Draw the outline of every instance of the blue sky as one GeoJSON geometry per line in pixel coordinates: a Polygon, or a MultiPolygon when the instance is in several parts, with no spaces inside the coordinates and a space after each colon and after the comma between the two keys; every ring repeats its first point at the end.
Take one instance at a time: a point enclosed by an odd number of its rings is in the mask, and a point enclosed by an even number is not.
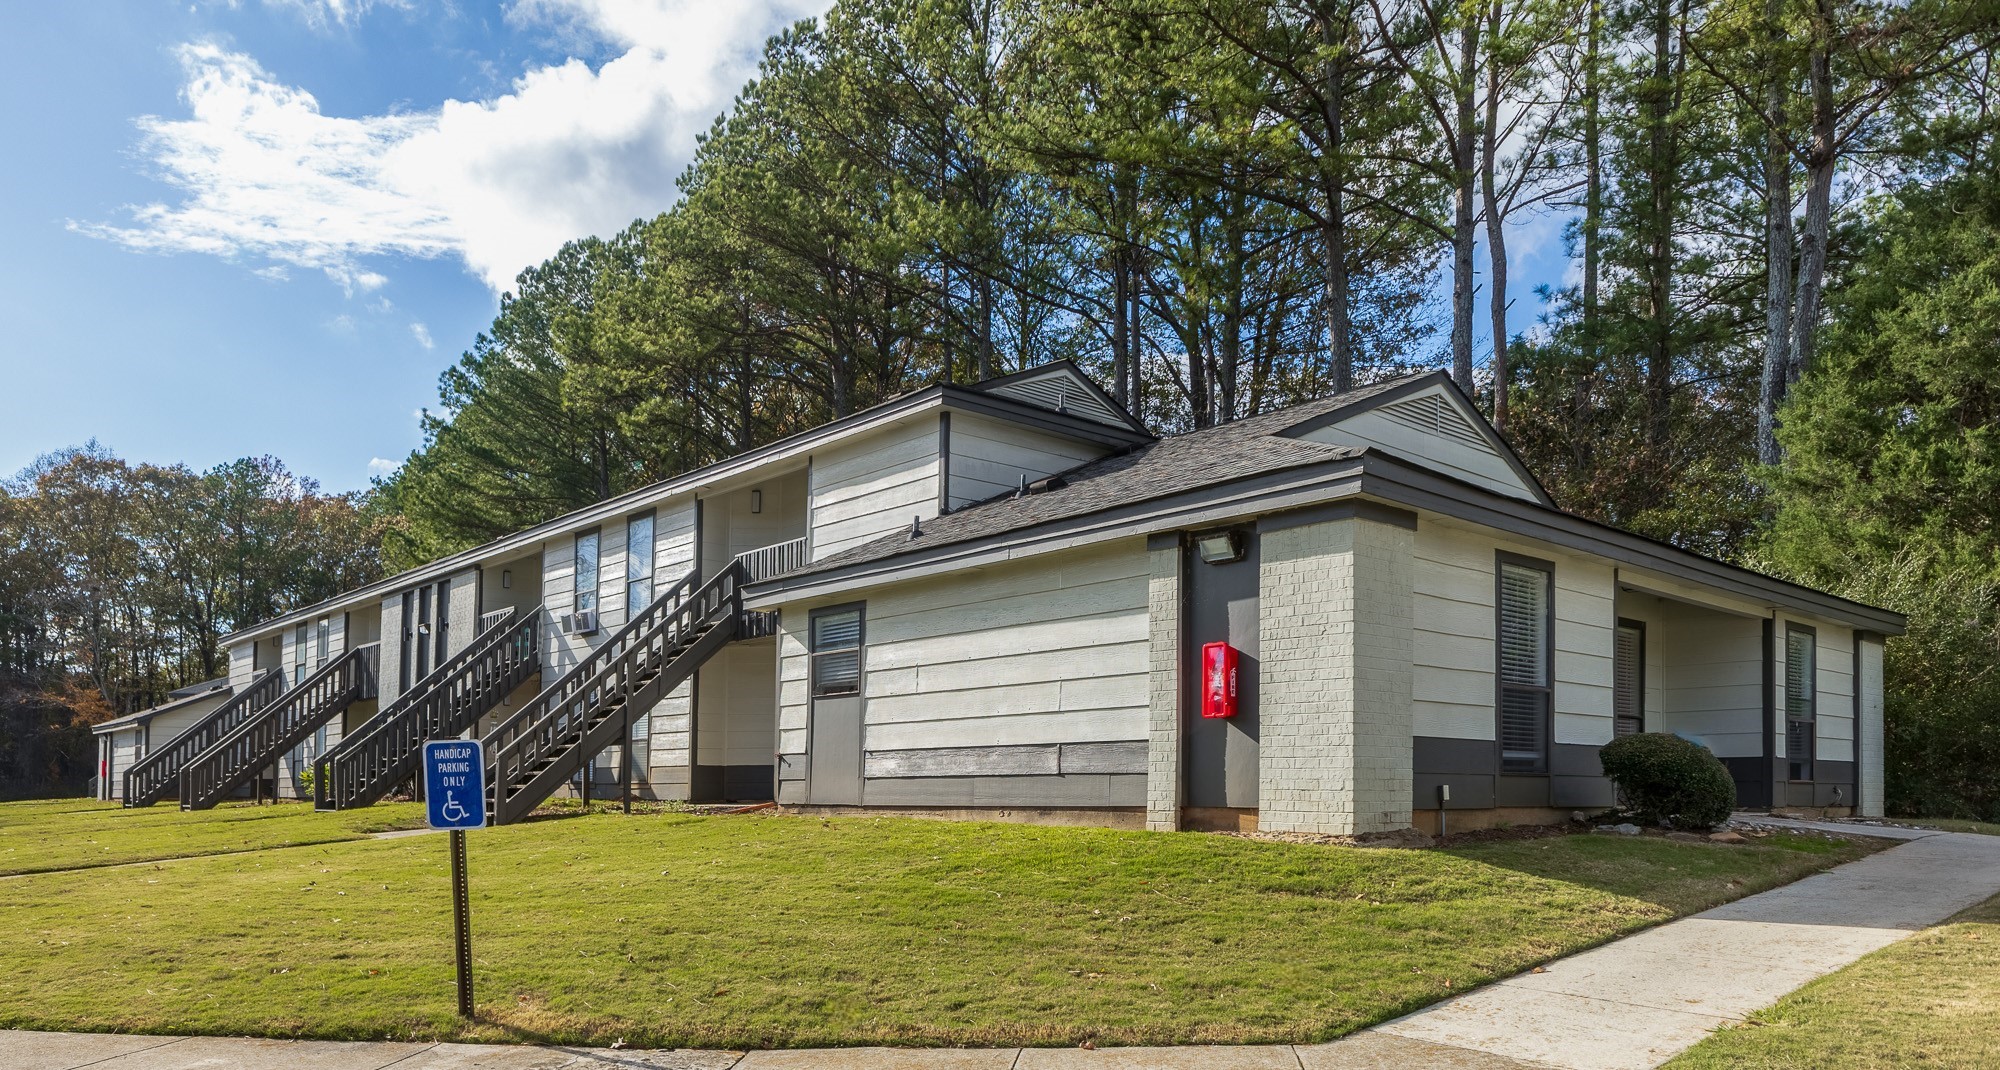
{"type": "MultiPolygon", "coordinates": [[[[611,232],[671,205],[674,180],[703,130],[750,74],[765,36],[825,3],[821,0],[280,0],[83,1],[0,7],[0,128],[11,151],[0,173],[0,386],[0,475],[17,471],[40,453],[97,439],[129,459],[203,466],[268,453],[334,490],[358,489],[421,442],[416,411],[435,402],[437,377],[490,321],[508,279],[574,235],[611,232]]],[[[1544,221],[1515,238],[1516,329],[1533,320],[1533,285],[1564,270],[1553,224],[1544,221]]]]}

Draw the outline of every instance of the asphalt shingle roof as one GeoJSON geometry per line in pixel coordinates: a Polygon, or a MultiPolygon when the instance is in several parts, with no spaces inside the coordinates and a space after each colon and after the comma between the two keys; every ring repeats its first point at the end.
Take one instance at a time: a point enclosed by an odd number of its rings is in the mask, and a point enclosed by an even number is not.
{"type": "Polygon", "coordinates": [[[1285,469],[1361,455],[1361,448],[1335,446],[1280,436],[1283,430],[1371,398],[1424,376],[1420,375],[1394,379],[1209,428],[1159,439],[1085,464],[1060,474],[1060,486],[1022,496],[1003,495],[921,523],[921,535],[914,539],[904,530],[847,549],[783,575],[790,578],[887,558],[908,551],[969,541],[1285,469]]]}

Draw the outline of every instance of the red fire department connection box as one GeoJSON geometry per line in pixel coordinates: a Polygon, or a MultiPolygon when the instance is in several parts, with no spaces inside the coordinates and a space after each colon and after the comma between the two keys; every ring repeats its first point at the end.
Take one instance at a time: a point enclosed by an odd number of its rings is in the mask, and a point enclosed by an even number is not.
{"type": "Polygon", "coordinates": [[[1223,642],[1211,642],[1202,647],[1202,717],[1207,718],[1230,718],[1238,713],[1238,650],[1223,642]]]}

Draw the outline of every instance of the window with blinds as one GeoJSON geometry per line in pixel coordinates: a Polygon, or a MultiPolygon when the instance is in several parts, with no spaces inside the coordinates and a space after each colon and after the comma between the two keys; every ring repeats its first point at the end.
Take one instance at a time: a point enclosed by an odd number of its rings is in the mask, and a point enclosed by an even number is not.
{"type": "Polygon", "coordinates": [[[1620,737],[1644,732],[1644,624],[1634,621],[1620,621],[1616,629],[1614,644],[1614,734],[1620,737]]]}
{"type": "Polygon", "coordinates": [[[858,694],[861,666],[862,611],[860,607],[849,607],[820,613],[814,616],[811,623],[811,694],[816,698],[858,694]]]}
{"type": "Polygon", "coordinates": [[[626,612],[628,621],[637,618],[653,601],[654,541],[654,514],[649,512],[630,518],[627,525],[626,568],[626,612]]]}
{"type": "Polygon", "coordinates": [[[1787,623],[1785,640],[1785,683],[1786,753],[1789,779],[1805,781],[1813,778],[1816,706],[1816,633],[1809,626],[1787,623]]]}
{"type": "Polygon", "coordinates": [[[593,531],[577,536],[575,543],[573,582],[574,610],[578,612],[596,611],[599,574],[599,548],[600,532],[593,531]]]}
{"type": "Polygon", "coordinates": [[[1548,566],[1503,558],[1499,566],[1497,614],[1498,730],[1503,774],[1546,774],[1551,703],[1553,574],[1548,566]]]}

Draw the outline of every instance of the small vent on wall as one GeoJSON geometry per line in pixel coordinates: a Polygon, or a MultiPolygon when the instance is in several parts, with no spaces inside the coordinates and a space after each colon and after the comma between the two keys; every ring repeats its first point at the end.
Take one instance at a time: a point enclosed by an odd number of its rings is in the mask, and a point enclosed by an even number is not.
{"type": "Polygon", "coordinates": [[[1385,417],[1425,433],[1450,437],[1484,448],[1488,446],[1485,438],[1450,401],[1438,394],[1427,394],[1382,406],[1378,411],[1385,417]]]}

